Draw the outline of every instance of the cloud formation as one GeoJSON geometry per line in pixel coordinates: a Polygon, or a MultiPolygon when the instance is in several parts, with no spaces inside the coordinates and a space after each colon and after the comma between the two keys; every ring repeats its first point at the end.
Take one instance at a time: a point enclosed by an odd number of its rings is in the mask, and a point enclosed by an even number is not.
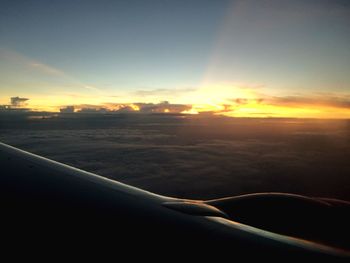
{"type": "Polygon", "coordinates": [[[141,119],[135,113],[122,118],[110,114],[101,121],[100,117],[63,118],[41,119],[39,125],[29,125],[31,121],[15,120],[0,124],[0,140],[61,162],[161,194],[189,198],[214,198],[261,191],[278,191],[341,198],[350,200],[350,169],[348,157],[350,154],[349,121],[334,121],[279,119],[238,119],[214,116],[203,118],[188,116],[180,119],[176,116],[155,114],[143,115],[141,119]]]}
{"type": "Polygon", "coordinates": [[[193,107],[190,105],[176,104],[172,104],[167,101],[164,101],[157,104],[149,103],[137,103],[135,104],[139,107],[139,111],[145,113],[180,113],[187,110],[189,110],[193,107]]]}
{"type": "Polygon", "coordinates": [[[107,112],[122,113],[138,113],[136,112],[143,113],[180,113],[189,110],[193,107],[191,105],[177,104],[173,104],[167,101],[164,101],[159,103],[104,103],[100,105],[84,104],[79,105],[75,105],[77,112],[84,113],[95,113],[99,112],[103,113],[107,112]]]}
{"type": "Polygon", "coordinates": [[[236,106],[249,104],[252,103],[269,105],[284,106],[292,107],[309,106],[326,106],[338,108],[350,108],[350,95],[345,94],[341,95],[333,94],[325,94],[319,93],[321,94],[304,95],[282,96],[271,96],[260,94],[254,98],[235,98],[229,99],[229,102],[236,106]]]}
{"type": "MultiPolygon", "coordinates": [[[[78,113],[104,113],[108,112],[119,113],[173,113],[217,115],[221,114],[233,117],[288,117],[311,118],[350,118],[350,94],[346,93],[316,93],[279,96],[274,96],[253,90],[245,89],[243,93],[236,92],[237,97],[226,98],[211,102],[208,94],[208,101],[203,103],[196,103],[196,92],[189,96],[194,102],[186,104],[178,103],[171,103],[167,101],[162,101],[158,103],[138,102],[130,102],[126,103],[114,102],[103,102],[103,98],[96,98],[90,95],[86,96],[73,93],[68,93],[69,99],[62,97],[61,102],[67,101],[67,104],[58,105],[58,109],[73,105],[78,113]],[[76,101],[88,102],[86,103],[73,103],[76,101]]],[[[27,98],[13,97],[16,105],[23,105],[24,101],[20,101],[27,98]]],[[[110,96],[106,96],[106,101],[115,99],[110,96]]],[[[58,97],[52,97],[57,104],[58,97]]],[[[120,99],[122,97],[117,97],[116,100],[120,99]]],[[[47,99],[44,103],[48,103],[47,99]]],[[[164,91],[169,92],[169,90],[164,91]]]]}
{"type": "Polygon", "coordinates": [[[26,102],[30,99],[26,98],[22,98],[17,96],[18,97],[11,97],[11,106],[18,107],[26,106],[26,102]]]}
{"type": "Polygon", "coordinates": [[[338,108],[350,108],[350,95],[339,96],[333,95],[316,95],[311,97],[301,96],[296,96],[274,97],[269,98],[261,100],[261,102],[274,105],[279,105],[295,107],[302,106],[326,106],[338,108]]]}

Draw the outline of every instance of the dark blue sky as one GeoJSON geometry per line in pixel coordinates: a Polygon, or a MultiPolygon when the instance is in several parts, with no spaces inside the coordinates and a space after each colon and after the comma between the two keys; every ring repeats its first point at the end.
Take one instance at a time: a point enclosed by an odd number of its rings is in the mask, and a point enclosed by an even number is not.
{"type": "Polygon", "coordinates": [[[114,95],[129,101],[134,96],[136,100],[153,101],[169,98],[178,102],[196,103],[196,97],[210,96],[214,93],[220,93],[219,85],[226,87],[221,92],[226,96],[235,97],[235,87],[230,95],[229,86],[264,87],[264,91],[273,94],[336,92],[346,93],[350,91],[350,1],[310,0],[301,1],[269,0],[254,1],[250,0],[136,0],[118,1],[108,0],[32,1],[2,0],[0,11],[0,89],[5,96],[15,93],[23,96],[62,95],[71,93],[104,98],[114,95]],[[179,95],[179,90],[185,90],[204,89],[206,93],[179,95]],[[154,96],[144,98],[135,96],[139,90],[151,92],[154,96]],[[170,96],[165,90],[175,90],[176,96],[170,96]],[[206,90],[215,86],[212,94],[206,90]],[[163,90],[161,95],[157,96],[156,90],[163,90]]]}

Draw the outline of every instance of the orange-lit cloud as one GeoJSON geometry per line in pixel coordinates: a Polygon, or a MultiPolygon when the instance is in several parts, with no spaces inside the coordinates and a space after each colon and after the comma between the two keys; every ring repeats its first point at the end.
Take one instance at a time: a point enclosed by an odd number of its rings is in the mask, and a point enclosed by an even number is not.
{"type": "MultiPolygon", "coordinates": [[[[20,55],[15,52],[5,52],[1,50],[0,55],[8,60],[11,60],[43,74],[67,80],[61,84],[67,87],[59,90],[61,83],[54,83],[46,92],[41,93],[30,93],[33,84],[28,84],[28,92],[15,92],[8,90],[6,99],[2,93],[0,99],[0,104],[8,104],[9,98],[18,96],[30,99],[27,106],[33,110],[40,111],[58,111],[63,107],[71,105],[75,106],[76,111],[82,110],[124,112],[161,113],[208,114],[220,114],[235,117],[289,117],[312,118],[350,118],[350,94],[345,92],[323,93],[318,92],[294,94],[288,91],[272,90],[262,83],[244,83],[240,82],[234,83],[212,83],[208,81],[195,88],[180,87],[172,89],[167,88],[132,91],[128,90],[117,90],[113,93],[102,92],[97,88],[77,80],[60,70],[48,65],[20,55]],[[68,82],[72,85],[71,92],[68,87],[68,82]],[[165,101],[170,100],[171,104],[165,101]]],[[[46,90],[44,86],[39,89],[46,90]]]]}
{"type": "Polygon", "coordinates": [[[312,118],[350,118],[350,95],[322,94],[305,96],[269,96],[260,94],[260,96],[245,98],[237,98],[229,99],[230,104],[225,104],[217,105],[223,107],[216,111],[218,115],[221,114],[238,117],[289,117],[312,118]]]}
{"type": "Polygon", "coordinates": [[[197,93],[198,97],[191,98],[191,100],[199,103],[170,103],[166,101],[158,103],[153,103],[139,102],[135,103],[103,102],[107,100],[119,100],[121,97],[111,98],[113,97],[86,96],[75,94],[69,94],[62,96],[53,96],[35,97],[29,101],[28,106],[34,110],[55,111],[59,111],[59,109],[70,105],[74,106],[76,111],[95,112],[93,111],[110,112],[170,113],[199,114],[206,114],[223,115],[235,117],[276,117],[311,118],[350,118],[350,94],[333,94],[327,93],[309,94],[286,96],[270,96],[248,89],[233,88],[236,92],[236,97],[225,98],[223,95],[227,96],[231,94],[227,88],[226,92],[216,94],[208,89],[202,89],[203,93],[197,93]]]}
{"type": "Polygon", "coordinates": [[[343,96],[331,94],[321,94],[310,97],[302,96],[294,96],[276,97],[268,98],[266,103],[274,105],[280,105],[294,107],[298,107],[302,105],[305,106],[322,106],[338,108],[350,109],[350,95],[343,95],[343,96]]]}
{"type": "Polygon", "coordinates": [[[192,105],[172,104],[166,101],[158,103],[105,103],[96,105],[92,104],[66,105],[67,106],[60,108],[64,110],[73,106],[76,113],[77,112],[91,113],[98,112],[104,112],[127,113],[134,113],[138,112],[143,113],[180,113],[192,110],[192,105]]]}

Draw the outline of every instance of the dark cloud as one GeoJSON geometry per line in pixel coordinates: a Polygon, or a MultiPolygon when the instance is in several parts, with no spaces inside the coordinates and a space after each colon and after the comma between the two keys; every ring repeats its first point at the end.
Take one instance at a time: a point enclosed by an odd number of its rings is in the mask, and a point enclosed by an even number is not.
{"type": "Polygon", "coordinates": [[[86,109],[93,109],[97,110],[105,108],[104,107],[104,105],[90,104],[80,104],[78,105],[74,105],[75,108],[79,110],[86,109]]]}
{"type": "Polygon", "coordinates": [[[83,108],[77,111],[77,113],[107,113],[108,111],[109,110],[104,108],[100,107],[102,108],[83,108]]]}
{"type": "Polygon", "coordinates": [[[171,113],[181,113],[181,112],[186,110],[190,110],[192,107],[191,105],[177,104],[172,104],[166,101],[164,101],[157,104],[149,103],[136,103],[135,106],[136,104],[139,108],[140,112],[147,113],[162,113],[166,112],[171,113]]]}
{"type": "Polygon", "coordinates": [[[108,112],[121,113],[138,113],[136,112],[143,113],[180,113],[185,110],[189,110],[193,107],[191,105],[177,104],[173,104],[166,101],[158,103],[104,103],[101,105],[96,105],[86,104],[76,105],[75,107],[78,113],[99,113],[97,112],[104,113],[108,112]]]}
{"type": "Polygon", "coordinates": [[[14,123],[14,119],[0,126],[0,139],[6,142],[62,162],[111,178],[159,193],[174,196],[192,198],[213,198],[262,191],[278,191],[341,198],[350,200],[350,167],[349,163],[350,149],[350,123],[346,121],[333,121],[286,119],[238,119],[210,116],[203,117],[197,116],[132,114],[128,115],[104,115],[94,118],[81,117],[76,119],[58,118],[14,123]]]}
{"type": "Polygon", "coordinates": [[[127,105],[124,105],[117,110],[116,111],[120,113],[126,113],[135,112],[135,108],[132,107],[127,105]]]}
{"type": "Polygon", "coordinates": [[[26,98],[22,98],[17,96],[18,97],[11,97],[11,105],[15,107],[19,107],[26,106],[26,102],[30,99],[26,98]]]}
{"type": "Polygon", "coordinates": [[[74,113],[75,109],[75,107],[73,106],[65,106],[67,107],[60,108],[60,112],[63,113],[74,113]]]}

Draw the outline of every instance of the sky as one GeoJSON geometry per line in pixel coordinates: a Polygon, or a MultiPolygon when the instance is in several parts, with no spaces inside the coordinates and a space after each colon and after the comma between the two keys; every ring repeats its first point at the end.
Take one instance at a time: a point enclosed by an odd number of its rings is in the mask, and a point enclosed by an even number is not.
{"type": "Polygon", "coordinates": [[[186,105],[187,113],[211,112],[240,117],[291,117],[350,118],[350,2],[343,0],[296,0],[292,1],[280,0],[147,0],[114,1],[110,0],[33,1],[2,0],[0,12],[0,104],[9,104],[10,97],[28,98],[25,106],[35,110],[54,111],[69,105],[109,108],[109,105],[134,105],[142,103],[162,104],[165,112],[173,109],[164,107],[162,101],[170,101],[169,105],[186,105]]]}

